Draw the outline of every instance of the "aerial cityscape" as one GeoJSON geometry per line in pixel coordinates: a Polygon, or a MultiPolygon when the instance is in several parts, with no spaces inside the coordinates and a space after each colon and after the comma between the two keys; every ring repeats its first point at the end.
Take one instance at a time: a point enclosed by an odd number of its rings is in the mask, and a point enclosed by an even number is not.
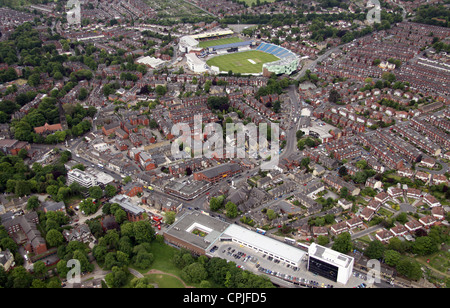
{"type": "Polygon", "coordinates": [[[156,288],[184,290],[180,303],[234,304],[274,302],[269,289],[357,289],[450,288],[450,0],[0,0],[0,288],[156,288]],[[231,293],[221,297],[213,294],[216,289],[242,289],[244,293],[231,293]],[[211,289],[201,297],[194,291],[211,289]]]}

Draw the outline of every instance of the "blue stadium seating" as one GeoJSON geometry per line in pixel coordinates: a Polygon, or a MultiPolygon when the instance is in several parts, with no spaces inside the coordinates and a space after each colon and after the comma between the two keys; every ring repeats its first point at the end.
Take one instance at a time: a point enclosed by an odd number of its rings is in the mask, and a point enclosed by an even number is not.
{"type": "Polygon", "coordinates": [[[272,45],[265,51],[268,53],[272,54],[273,51],[279,47],[272,45]]]}
{"type": "Polygon", "coordinates": [[[271,46],[267,44],[263,44],[265,45],[261,47],[261,51],[265,51],[264,52],[271,46]]]}
{"type": "Polygon", "coordinates": [[[267,43],[262,43],[255,49],[257,50],[268,53],[274,55],[279,58],[284,58],[293,55],[292,52],[291,52],[283,47],[278,46],[273,44],[267,43]]]}

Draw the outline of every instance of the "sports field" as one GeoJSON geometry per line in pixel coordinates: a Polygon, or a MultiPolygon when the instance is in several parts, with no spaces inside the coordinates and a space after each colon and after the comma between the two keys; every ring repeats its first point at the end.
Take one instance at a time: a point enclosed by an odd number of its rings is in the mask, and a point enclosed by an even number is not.
{"type": "Polygon", "coordinates": [[[210,67],[215,66],[219,67],[220,71],[228,72],[230,70],[234,73],[261,73],[263,64],[279,60],[276,56],[266,53],[259,51],[251,50],[253,51],[248,51],[229,54],[215,57],[207,61],[207,63],[210,67]]]}
{"type": "Polygon", "coordinates": [[[203,41],[199,43],[199,47],[204,48],[210,47],[213,46],[229,44],[233,43],[242,42],[243,40],[238,37],[232,37],[228,38],[225,38],[213,40],[203,41]]]}

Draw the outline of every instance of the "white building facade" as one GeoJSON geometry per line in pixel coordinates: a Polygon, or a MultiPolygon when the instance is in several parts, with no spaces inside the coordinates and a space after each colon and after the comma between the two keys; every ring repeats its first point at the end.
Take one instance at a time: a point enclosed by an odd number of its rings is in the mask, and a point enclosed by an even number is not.
{"type": "Polygon", "coordinates": [[[311,272],[331,280],[346,285],[352,274],[354,262],[354,258],[328,248],[312,243],[307,251],[309,255],[307,269],[311,272]]]}

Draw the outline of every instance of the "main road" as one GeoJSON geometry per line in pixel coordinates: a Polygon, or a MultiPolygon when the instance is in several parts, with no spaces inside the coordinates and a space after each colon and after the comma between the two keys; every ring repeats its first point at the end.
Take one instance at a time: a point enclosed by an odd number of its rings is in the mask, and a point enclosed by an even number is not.
{"type": "Polygon", "coordinates": [[[295,86],[296,85],[290,85],[288,88],[288,94],[290,98],[291,102],[291,107],[290,122],[287,126],[286,135],[286,144],[279,158],[280,162],[284,158],[288,157],[293,153],[297,151],[297,142],[296,133],[298,129],[299,121],[294,121],[300,117],[301,113],[302,102],[300,100],[299,95],[295,86]]]}

